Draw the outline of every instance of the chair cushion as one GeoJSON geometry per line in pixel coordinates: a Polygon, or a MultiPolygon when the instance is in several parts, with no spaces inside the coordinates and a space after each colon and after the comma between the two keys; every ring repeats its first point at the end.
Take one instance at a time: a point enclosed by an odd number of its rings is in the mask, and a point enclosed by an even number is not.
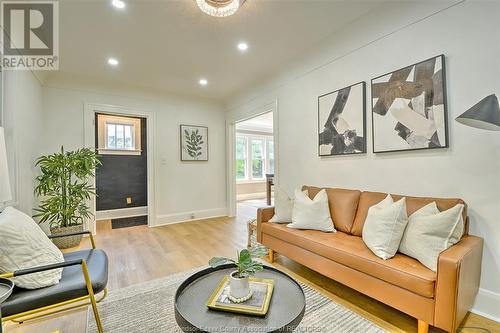
{"type": "Polygon", "coordinates": [[[268,223],[262,223],[262,232],[315,253],[339,263],[400,287],[411,291],[422,296],[432,298],[434,295],[436,277],[436,273],[427,268],[418,261],[405,255],[398,253],[391,259],[385,260],[377,257],[369,250],[360,237],[346,234],[342,232],[332,233],[324,233],[312,230],[296,230],[287,228],[283,225],[279,225],[268,223]]]}
{"type": "MultiPolygon", "coordinates": [[[[81,264],[67,267],[63,269],[61,280],[58,284],[43,288],[31,290],[15,287],[12,294],[1,306],[2,316],[5,317],[38,308],[50,305],[83,296],[88,295],[81,264]]],[[[90,249],[64,254],[65,261],[81,259],[86,260],[94,292],[96,294],[104,290],[107,284],[108,276],[108,258],[104,251],[90,249]]]]}
{"type": "MultiPolygon", "coordinates": [[[[346,233],[350,233],[356,213],[361,192],[358,190],[354,190],[335,188],[325,188],[328,198],[330,213],[332,219],[336,230],[339,230],[346,233]]],[[[310,186],[303,186],[302,189],[308,191],[310,198],[314,198],[316,195],[322,188],[310,186]]]]}
{"type": "MultiPolygon", "coordinates": [[[[355,219],[350,233],[356,236],[361,236],[362,234],[363,226],[368,213],[369,208],[383,200],[387,195],[387,193],[365,191],[361,193],[358,207],[355,219]]],[[[467,220],[467,206],[463,200],[454,198],[450,199],[442,198],[420,197],[414,197],[406,196],[407,215],[409,216],[419,209],[432,202],[436,202],[437,206],[440,211],[448,210],[458,204],[464,204],[463,217],[464,224],[467,220]]],[[[400,195],[390,194],[395,202],[399,200],[404,196],[400,195]]],[[[467,233],[467,224],[465,227],[465,233],[467,233]]]]}

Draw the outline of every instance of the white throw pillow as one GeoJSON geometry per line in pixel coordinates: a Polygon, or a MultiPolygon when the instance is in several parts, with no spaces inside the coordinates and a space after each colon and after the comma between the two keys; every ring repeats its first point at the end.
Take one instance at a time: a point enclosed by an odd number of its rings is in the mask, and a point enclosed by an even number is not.
{"type": "MultiPolygon", "coordinates": [[[[63,254],[51,241],[32,218],[25,214],[11,207],[7,207],[0,215],[0,272],[4,273],[29,268],[45,265],[59,263],[64,261],[63,254]]],[[[28,289],[35,289],[50,286],[58,283],[62,274],[62,269],[55,269],[53,270],[25,275],[18,277],[12,279],[17,286],[28,289]]]]}
{"type": "MultiPolygon", "coordinates": [[[[277,186],[275,189],[275,213],[273,217],[268,221],[275,223],[292,223],[292,214],[294,202],[294,199],[289,197],[287,193],[277,186]]],[[[305,190],[303,191],[307,196],[309,191],[305,190]]]]}
{"type": "Polygon", "coordinates": [[[406,197],[394,203],[392,198],[389,194],[386,198],[377,204],[370,207],[362,231],[362,239],[369,249],[377,256],[385,260],[393,257],[397,251],[406,226],[408,222],[408,218],[406,208],[406,197]]]}
{"type": "Polygon", "coordinates": [[[434,202],[425,206],[418,210],[409,217],[409,222],[403,236],[399,249],[400,252],[418,260],[424,265],[430,269],[436,272],[439,254],[458,242],[462,237],[464,230],[463,214],[464,204],[459,204],[441,213],[434,202]]]}
{"type": "Polygon", "coordinates": [[[297,189],[295,191],[295,199],[293,207],[292,219],[292,223],[287,225],[287,227],[299,229],[309,229],[327,232],[336,232],[331,217],[328,202],[328,197],[326,192],[323,188],[320,192],[318,192],[312,201],[307,194],[297,189]]]}

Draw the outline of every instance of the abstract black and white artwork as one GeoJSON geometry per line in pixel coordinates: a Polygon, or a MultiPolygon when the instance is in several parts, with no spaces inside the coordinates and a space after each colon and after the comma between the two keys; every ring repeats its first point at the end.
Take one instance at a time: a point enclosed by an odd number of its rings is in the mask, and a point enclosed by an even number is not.
{"type": "Polygon", "coordinates": [[[318,123],[319,143],[318,152],[319,156],[324,156],[354,154],[366,153],[366,135],[365,82],[361,82],[351,86],[323,95],[318,98],[318,123]]]}
{"type": "Polygon", "coordinates": [[[444,56],[441,55],[373,79],[371,84],[372,100],[373,151],[376,153],[383,152],[441,148],[448,147],[446,103],[446,92],[444,56]]]}
{"type": "Polygon", "coordinates": [[[180,125],[181,158],[181,161],[208,161],[208,128],[203,126],[180,125]]]}

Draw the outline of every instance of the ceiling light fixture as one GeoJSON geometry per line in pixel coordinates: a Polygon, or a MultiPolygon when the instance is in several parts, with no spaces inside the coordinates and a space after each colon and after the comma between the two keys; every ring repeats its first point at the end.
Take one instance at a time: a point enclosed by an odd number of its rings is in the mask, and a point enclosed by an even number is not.
{"type": "Polygon", "coordinates": [[[113,65],[111,66],[116,66],[120,63],[119,62],[117,59],[113,58],[109,58],[108,60],[108,64],[113,65]]]}
{"type": "Polygon", "coordinates": [[[248,44],[244,42],[240,42],[237,46],[239,50],[243,52],[248,50],[248,44]]]}
{"type": "Polygon", "coordinates": [[[205,79],[203,78],[199,80],[199,84],[203,86],[206,86],[208,83],[209,82],[205,79]]]}
{"type": "Polygon", "coordinates": [[[113,6],[119,9],[124,9],[126,6],[125,2],[121,0],[112,0],[112,2],[111,2],[113,6]]]}
{"type": "Polygon", "coordinates": [[[226,17],[232,15],[236,13],[245,0],[196,0],[199,8],[205,13],[211,16],[218,17],[226,17]]]}

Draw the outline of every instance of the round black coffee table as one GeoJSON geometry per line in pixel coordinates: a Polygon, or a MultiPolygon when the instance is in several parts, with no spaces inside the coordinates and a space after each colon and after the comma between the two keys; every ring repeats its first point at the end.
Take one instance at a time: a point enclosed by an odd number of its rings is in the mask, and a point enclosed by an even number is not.
{"type": "Polygon", "coordinates": [[[209,298],[223,277],[230,274],[235,268],[232,264],[221,266],[217,268],[208,268],[194,274],[185,280],[179,287],[175,296],[175,315],[177,323],[184,332],[260,332],[292,332],[298,325],[302,319],[305,311],[305,298],[302,288],[294,279],[274,268],[265,265],[263,271],[257,273],[256,277],[260,278],[275,279],[274,288],[268,313],[262,317],[211,310],[206,305],[209,298]]]}

